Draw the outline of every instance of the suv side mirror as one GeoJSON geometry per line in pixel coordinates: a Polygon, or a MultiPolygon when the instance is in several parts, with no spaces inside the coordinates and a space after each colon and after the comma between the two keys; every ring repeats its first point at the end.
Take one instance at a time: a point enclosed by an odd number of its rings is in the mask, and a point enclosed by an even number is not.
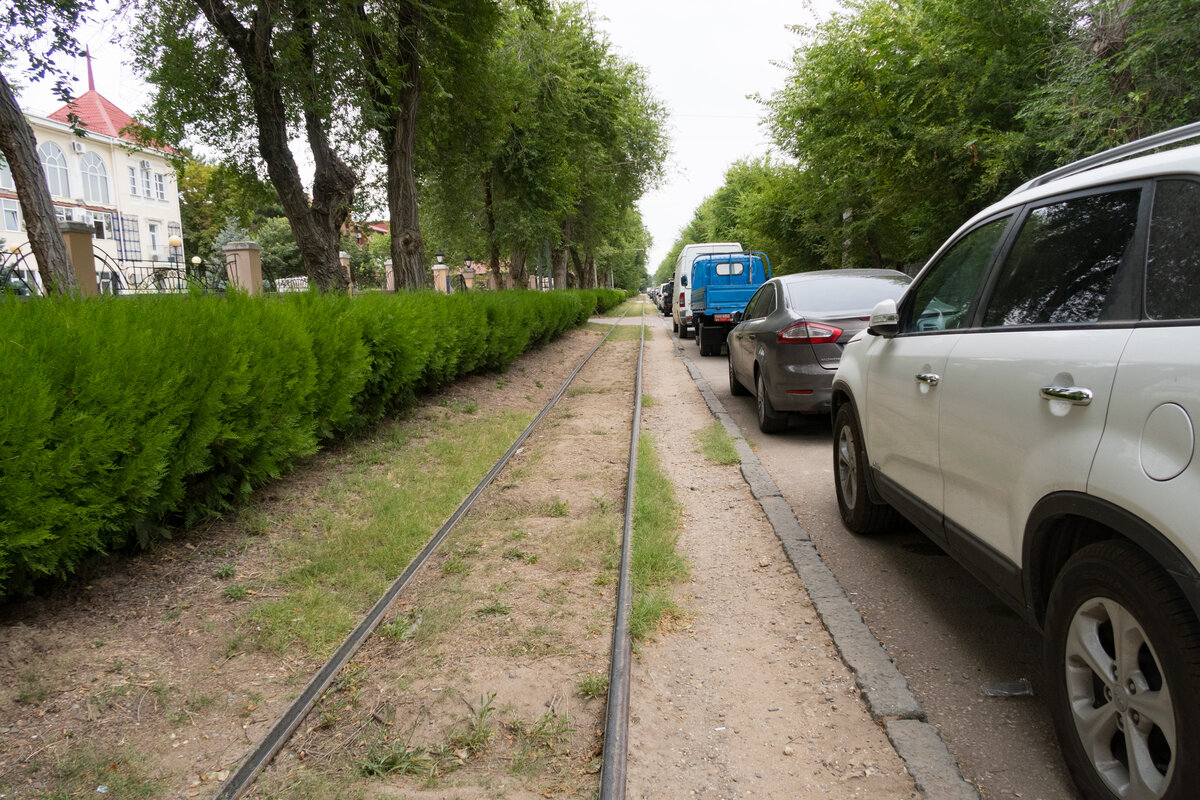
{"type": "Polygon", "coordinates": [[[686,288],[688,285],[687,275],[680,275],[680,283],[681,287],[686,288]]]}
{"type": "Polygon", "coordinates": [[[892,299],[886,299],[879,302],[872,311],[868,328],[868,333],[886,338],[892,338],[898,334],[899,326],[899,319],[896,301],[892,299]]]}

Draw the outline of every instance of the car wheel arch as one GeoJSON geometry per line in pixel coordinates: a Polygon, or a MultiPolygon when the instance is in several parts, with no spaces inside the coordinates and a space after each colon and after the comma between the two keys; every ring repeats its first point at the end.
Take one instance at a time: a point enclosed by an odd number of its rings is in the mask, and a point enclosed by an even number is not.
{"type": "Polygon", "coordinates": [[[1043,627],[1049,598],[1059,574],[1073,554],[1092,544],[1109,539],[1124,539],[1148,554],[1174,581],[1187,599],[1195,615],[1200,619],[1200,574],[1175,544],[1153,526],[1125,509],[1100,498],[1077,492],[1058,492],[1043,498],[1029,514],[1023,546],[1022,577],[1027,604],[1038,626],[1043,627]]]}
{"type": "MultiPolygon", "coordinates": [[[[867,452],[866,447],[865,433],[862,418],[858,411],[858,405],[855,401],[852,390],[844,384],[836,383],[832,387],[830,421],[834,420],[841,407],[849,404],[862,439],[863,452],[867,452]]],[[[874,473],[869,463],[864,470],[864,481],[868,496],[872,502],[877,503],[887,502],[878,489],[874,479],[874,473]]]]}

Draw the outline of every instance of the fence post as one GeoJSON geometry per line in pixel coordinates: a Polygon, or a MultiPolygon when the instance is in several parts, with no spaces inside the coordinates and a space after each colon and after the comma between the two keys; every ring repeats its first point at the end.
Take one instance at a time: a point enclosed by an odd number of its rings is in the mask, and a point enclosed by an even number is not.
{"type": "Polygon", "coordinates": [[[57,224],[65,244],[77,286],[82,296],[95,297],[99,295],[93,240],[95,230],[93,226],[83,222],[64,221],[57,224]]]}
{"type": "Polygon", "coordinates": [[[466,268],[461,273],[463,277],[465,289],[470,292],[474,288],[474,284],[476,273],[474,269],[466,268]]]}
{"type": "Polygon", "coordinates": [[[339,251],[339,262],[346,274],[348,282],[347,289],[349,294],[354,294],[354,285],[350,265],[350,254],[345,251],[339,251]]]}
{"type": "Polygon", "coordinates": [[[448,279],[449,267],[444,264],[435,264],[432,266],[433,276],[433,286],[435,291],[444,294],[449,294],[449,286],[448,279]]]}
{"type": "Polygon", "coordinates": [[[262,293],[261,246],[249,240],[241,242],[230,242],[223,247],[226,257],[227,274],[231,283],[246,291],[250,295],[258,295],[262,293]]]}
{"type": "Polygon", "coordinates": [[[396,288],[395,280],[395,276],[392,259],[388,259],[384,261],[385,273],[385,284],[387,291],[394,292],[396,288]]]}

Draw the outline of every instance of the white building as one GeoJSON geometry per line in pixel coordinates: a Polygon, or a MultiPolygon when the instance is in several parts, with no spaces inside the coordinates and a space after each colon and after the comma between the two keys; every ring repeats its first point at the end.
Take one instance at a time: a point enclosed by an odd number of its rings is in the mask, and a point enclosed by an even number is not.
{"type": "MultiPolygon", "coordinates": [[[[173,262],[183,268],[183,247],[170,247],[171,237],[183,237],[176,178],[163,151],[140,145],[123,132],[134,120],[95,90],[89,69],[89,91],[46,117],[26,115],[38,144],[38,152],[58,219],[89,223],[95,227],[94,247],[119,263],[123,272],[133,273],[173,262]],[[84,138],[73,133],[67,121],[72,112],[86,125],[84,138]]],[[[0,164],[0,234],[7,250],[26,244],[27,236],[10,168],[0,164]]]]}

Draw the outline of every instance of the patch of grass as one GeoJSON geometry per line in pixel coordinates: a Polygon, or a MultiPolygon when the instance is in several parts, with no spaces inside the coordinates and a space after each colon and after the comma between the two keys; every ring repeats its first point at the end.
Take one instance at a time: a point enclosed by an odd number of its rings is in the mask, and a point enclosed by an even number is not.
{"type": "Polygon", "coordinates": [[[507,535],[506,539],[513,542],[522,540],[528,536],[527,532],[520,530],[516,530],[507,535]]]}
{"type": "MultiPolygon", "coordinates": [[[[467,421],[453,419],[436,422],[426,436],[426,424],[399,421],[372,442],[360,441],[349,446],[343,460],[350,468],[330,471],[329,483],[318,492],[319,501],[301,508],[290,507],[274,523],[303,533],[280,543],[278,553],[286,565],[278,584],[270,587],[272,598],[259,603],[243,617],[243,629],[254,632],[254,645],[271,652],[282,652],[300,645],[311,657],[323,658],[341,643],[360,618],[417,553],[529,421],[529,415],[502,412],[467,421]]],[[[479,551],[468,546],[456,553],[465,560],[479,551]]],[[[431,614],[426,612],[425,625],[429,626],[431,614]]]]}
{"type": "Polygon", "coordinates": [[[569,398],[587,394],[604,394],[613,391],[608,387],[599,387],[593,386],[581,385],[579,386],[573,386],[568,389],[565,396],[569,398]]]}
{"type": "Polygon", "coordinates": [[[512,606],[504,603],[502,600],[496,599],[485,604],[476,610],[476,615],[481,617],[490,616],[503,616],[508,614],[512,611],[512,606]]]}
{"type": "Polygon", "coordinates": [[[685,581],[689,574],[687,563],[676,551],[681,515],[672,483],[662,470],[650,437],[644,434],[640,437],[633,522],[632,563],[633,605],[630,617],[630,633],[635,642],[650,636],[666,618],[679,615],[680,611],[672,599],[668,587],[672,584],[685,581]]]}
{"type": "Polygon", "coordinates": [[[577,690],[579,694],[586,698],[591,699],[599,698],[608,692],[609,677],[608,673],[598,672],[588,674],[582,677],[577,684],[577,690]]]}
{"type": "Polygon", "coordinates": [[[460,726],[451,732],[448,741],[452,748],[458,750],[466,750],[469,754],[474,755],[486,750],[496,732],[492,718],[495,713],[494,701],[496,695],[492,693],[480,698],[480,707],[471,714],[460,726]]]}
{"type": "Polygon", "coordinates": [[[381,777],[389,775],[412,775],[431,776],[437,773],[438,763],[427,750],[412,747],[407,743],[393,741],[378,744],[370,749],[367,756],[358,764],[359,772],[368,777],[381,777]]]}
{"type": "Polygon", "coordinates": [[[224,580],[234,578],[236,575],[236,569],[235,565],[226,563],[220,566],[213,572],[213,577],[219,579],[224,580]]]}
{"type": "Polygon", "coordinates": [[[641,398],[642,407],[645,408],[653,407],[656,403],[655,399],[649,395],[643,394],[641,398]]]}
{"type": "Polygon", "coordinates": [[[456,574],[467,574],[470,570],[470,566],[462,556],[456,553],[447,558],[442,567],[443,574],[449,575],[456,574]]]}
{"type": "Polygon", "coordinates": [[[559,745],[569,742],[570,734],[575,730],[571,725],[569,715],[559,715],[553,712],[548,712],[529,726],[519,720],[510,723],[509,728],[515,740],[515,748],[510,767],[511,774],[531,776],[539,774],[543,771],[547,760],[555,755],[559,745]]]}
{"type": "Polygon", "coordinates": [[[249,590],[245,587],[237,584],[233,584],[225,587],[222,591],[222,596],[227,600],[231,602],[239,601],[245,599],[249,594],[249,590]]]}
{"type": "Polygon", "coordinates": [[[168,788],[157,780],[144,758],[129,748],[119,750],[99,750],[89,743],[68,748],[57,761],[49,762],[34,762],[30,768],[49,775],[51,779],[46,791],[31,796],[43,800],[62,800],[79,797],[109,797],[135,800],[164,797],[168,795],[168,788]],[[105,791],[98,791],[102,785],[105,791]]]}
{"type": "Polygon", "coordinates": [[[562,518],[568,516],[569,510],[569,504],[567,500],[557,499],[556,500],[545,504],[542,509],[544,516],[555,518],[562,518]]]}
{"type": "Polygon", "coordinates": [[[510,548],[503,553],[503,558],[507,560],[518,560],[528,564],[536,564],[539,559],[538,554],[528,553],[517,548],[510,548]]]}
{"type": "Polygon", "coordinates": [[[695,436],[698,443],[698,450],[712,463],[719,465],[735,465],[741,461],[734,447],[732,438],[720,422],[715,421],[707,427],[696,432],[695,436]]]}
{"type": "Polygon", "coordinates": [[[423,617],[415,612],[401,615],[379,627],[378,632],[381,636],[401,643],[409,641],[414,638],[423,621],[423,617]]]}
{"type": "Polygon", "coordinates": [[[21,675],[14,698],[15,703],[22,705],[30,705],[43,702],[49,695],[49,689],[43,681],[42,675],[37,672],[31,671],[21,675]]]}

